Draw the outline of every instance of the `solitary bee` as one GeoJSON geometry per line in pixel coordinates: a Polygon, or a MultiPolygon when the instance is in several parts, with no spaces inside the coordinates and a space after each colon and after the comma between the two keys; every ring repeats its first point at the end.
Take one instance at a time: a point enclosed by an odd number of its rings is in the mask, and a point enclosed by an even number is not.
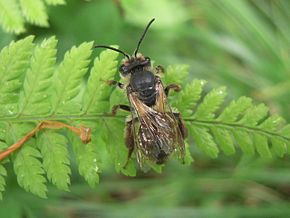
{"type": "Polygon", "coordinates": [[[107,82],[111,85],[115,85],[126,91],[130,106],[121,104],[113,106],[111,115],[115,115],[118,109],[120,109],[131,112],[131,117],[126,120],[125,139],[126,146],[128,147],[128,157],[126,165],[130,159],[133,152],[135,150],[139,165],[143,167],[145,161],[149,160],[157,164],[163,164],[173,152],[177,152],[179,158],[183,161],[185,153],[185,149],[184,140],[187,135],[187,131],[179,113],[173,113],[167,102],[167,97],[170,89],[176,91],[180,91],[180,86],[176,84],[170,84],[164,88],[161,80],[158,74],[163,73],[163,68],[159,66],[155,68],[151,66],[150,58],[144,56],[138,52],[140,46],[148,29],[155,19],[152,19],[148,24],[143,33],[132,56],[118,49],[104,45],[99,45],[94,47],[101,48],[105,48],[113,50],[122,54],[125,56],[119,68],[120,75],[128,81],[126,85],[117,81],[111,80],[107,82]]]}

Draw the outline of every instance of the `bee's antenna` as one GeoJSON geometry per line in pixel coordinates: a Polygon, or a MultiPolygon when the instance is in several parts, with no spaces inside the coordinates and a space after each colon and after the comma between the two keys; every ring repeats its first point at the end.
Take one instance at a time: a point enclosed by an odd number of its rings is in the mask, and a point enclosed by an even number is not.
{"type": "Polygon", "coordinates": [[[145,29],[137,45],[137,47],[135,51],[134,50],[134,55],[136,58],[137,53],[142,42],[145,36],[147,31],[152,23],[154,22],[155,18],[153,18],[148,24],[145,29]]]}
{"type": "Polygon", "coordinates": [[[130,56],[126,53],[116,48],[104,45],[97,45],[93,47],[96,48],[106,48],[112,50],[113,50],[122,54],[128,59],[130,59],[130,56]]]}

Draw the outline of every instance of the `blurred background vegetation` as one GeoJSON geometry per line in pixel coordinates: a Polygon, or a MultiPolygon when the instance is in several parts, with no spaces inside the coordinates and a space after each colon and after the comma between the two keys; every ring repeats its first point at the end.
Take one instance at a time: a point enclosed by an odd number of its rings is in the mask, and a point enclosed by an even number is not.
{"type": "MultiPolygon", "coordinates": [[[[96,44],[117,44],[125,51],[132,53],[141,34],[148,21],[155,16],[156,20],[146,37],[141,49],[142,53],[150,57],[158,64],[165,66],[172,64],[189,64],[191,78],[206,79],[211,86],[226,85],[231,99],[244,95],[252,97],[258,102],[265,102],[270,108],[272,113],[279,113],[290,122],[290,25],[290,1],[286,0],[178,0],[68,0],[66,5],[46,7],[49,18],[49,27],[42,28],[27,24],[25,33],[19,35],[9,34],[0,28],[0,47],[7,45],[10,40],[22,38],[27,35],[36,35],[36,41],[55,34],[59,40],[59,60],[61,60],[65,51],[74,45],[94,40],[96,44]]],[[[195,161],[190,168],[171,161],[162,174],[140,172],[136,178],[131,178],[117,175],[112,167],[102,173],[100,185],[92,190],[73,170],[71,192],[67,193],[51,188],[48,200],[43,200],[33,196],[17,187],[15,177],[7,179],[8,187],[0,206],[0,217],[138,217],[286,217],[290,217],[290,164],[289,157],[277,159],[262,159],[258,157],[246,157],[238,153],[230,157],[220,155],[217,160],[211,160],[195,149],[192,143],[191,148],[195,161]]],[[[94,56],[101,51],[96,50],[94,56]]]]}

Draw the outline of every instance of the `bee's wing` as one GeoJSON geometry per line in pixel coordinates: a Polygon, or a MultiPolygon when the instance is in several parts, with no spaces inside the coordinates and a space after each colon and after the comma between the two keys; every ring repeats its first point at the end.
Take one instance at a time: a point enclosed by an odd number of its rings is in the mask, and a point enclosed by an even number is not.
{"type": "Polygon", "coordinates": [[[175,148],[179,151],[181,159],[183,158],[184,150],[184,143],[183,138],[180,131],[178,123],[175,116],[172,112],[170,108],[167,104],[167,99],[161,81],[156,83],[156,90],[157,94],[156,99],[156,103],[154,108],[149,107],[137,98],[137,94],[134,92],[128,91],[128,98],[132,106],[135,110],[137,116],[140,123],[140,130],[143,134],[136,135],[137,141],[136,147],[144,153],[153,160],[159,160],[157,156],[161,150],[168,156],[175,148]]]}
{"type": "Polygon", "coordinates": [[[182,122],[181,117],[180,119],[179,114],[173,113],[171,108],[168,103],[166,93],[165,95],[164,87],[160,78],[158,76],[157,79],[156,90],[157,92],[155,110],[161,112],[166,112],[167,116],[171,117],[172,121],[174,124],[175,131],[173,132],[175,133],[174,138],[174,147],[178,149],[180,157],[183,161],[183,159],[185,155],[185,148],[184,137],[181,131],[180,127],[179,122],[182,122]]]}

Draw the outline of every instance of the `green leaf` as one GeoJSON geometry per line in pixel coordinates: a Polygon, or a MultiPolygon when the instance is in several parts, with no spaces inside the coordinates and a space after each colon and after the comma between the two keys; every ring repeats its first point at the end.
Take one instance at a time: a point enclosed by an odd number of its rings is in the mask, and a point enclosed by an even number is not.
{"type": "Polygon", "coordinates": [[[121,121],[122,120],[115,120],[109,120],[104,122],[104,128],[108,129],[107,130],[107,132],[104,136],[104,141],[107,142],[107,148],[109,153],[112,160],[115,164],[115,168],[117,172],[122,173],[125,175],[130,176],[135,176],[136,174],[136,169],[131,159],[125,169],[124,167],[127,160],[128,152],[128,150],[125,145],[125,141],[123,136],[124,128],[124,124],[125,120],[121,121]]]}
{"type": "Polygon", "coordinates": [[[191,83],[185,86],[184,90],[178,94],[178,95],[171,106],[178,108],[179,112],[184,116],[188,116],[192,115],[194,107],[196,106],[197,102],[200,98],[203,88],[203,86],[207,83],[203,80],[193,80],[191,83]]]}
{"type": "Polygon", "coordinates": [[[230,132],[225,129],[212,127],[211,130],[213,134],[214,138],[216,142],[221,148],[226,155],[232,155],[235,153],[235,149],[232,138],[230,132]]]}
{"type": "Polygon", "coordinates": [[[184,163],[186,166],[190,166],[194,160],[190,152],[190,150],[189,145],[187,141],[185,141],[185,152],[184,163]]]}
{"type": "Polygon", "coordinates": [[[233,132],[235,139],[243,152],[244,153],[250,156],[255,154],[255,149],[253,143],[253,142],[250,136],[247,132],[240,130],[233,130],[233,132]]]}
{"type": "Polygon", "coordinates": [[[84,94],[83,101],[83,113],[91,113],[104,112],[108,111],[109,107],[109,100],[112,89],[106,82],[108,80],[114,80],[116,73],[116,68],[118,63],[115,59],[118,57],[118,53],[111,50],[108,50],[101,52],[100,57],[95,59],[93,68],[91,69],[89,78],[87,84],[86,90],[84,94]]]}
{"type": "Polygon", "coordinates": [[[180,85],[184,83],[184,82],[188,76],[189,73],[188,72],[189,66],[187,65],[170,65],[172,66],[168,66],[166,69],[163,81],[164,81],[165,85],[169,85],[170,84],[175,83],[180,85]]]}
{"type": "Polygon", "coordinates": [[[48,180],[52,182],[58,188],[62,190],[69,191],[70,179],[71,170],[70,169],[70,165],[69,154],[67,148],[67,141],[66,137],[58,133],[54,132],[50,130],[45,130],[47,131],[42,132],[38,138],[37,141],[38,148],[40,149],[43,160],[43,167],[47,175],[48,180]]]}
{"type": "Polygon", "coordinates": [[[51,108],[49,101],[45,101],[48,97],[51,85],[52,85],[52,78],[54,70],[54,66],[56,61],[56,48],[57,41],[55,37],[51,37],[51,38],[42,42],[41,45],[37,46],[34,51],[30,66],[26,74],[24,82],[22,95],[20,97],[20,105],[19,114],[27,115],[28,114],[44,114],[49,112],[51,108]]]}
{"type": "Polygon", "coordinates": [[[214,112],[216,111],[223,102],[226,95],[226,89],[225,87],[221,87],[211,91],[211,92],[206,95],[202,102],[198,107],[197,110],[194,115],[194,118],[206,120],[210,120],[214,118],[215,116],[214,112]]]}
{"type": "Polygon", "coordinates": [[[269,117],[259,126],[262,129],[269,131],[277,131],[277,129],[285,124],[285,120],[281,117],[277,115],[274,115],[269,117]]]}
{"type": "MultiPolygon", "coordinates": [[[[280,156],[278,157],[283,157],[287,152],[287,141],[282,139],[278,137],[273,137],[271,138],[272,148],[276,155],[280,156]]],[[[288,143],[289,145],[289,142],[288,143]]]]}
{"type": "Polygon", "coordinates": [[[11,115],[15,113],[18,109],[18,105],[17,105],[20,87],[23,85],[21,83],[23,75],[29,66],[30,59],[32,54],[33,45],[32,42],[33,38],[34,37],[30,36],[16,42],[9,43],[11,44],[1,50],[0,57],[0,64],[1,62],[0,71],[0,115],[11,115]]]}
{"type": "Polygon", "coordinates": [[[226,107],[220,115],[217,120],[223,121],[226,122],[235,122],[241,114],[245,112],[252,104],[252,99],[251,99],[247,97],[241,97],[236,101],[232,101],[229,106],[226,107]]]}
{"type": "Polygon", "coordinates": [[[6,191],[5,190],[6,183],[5,180],[6,175],[7,177],[7,172],[3,165],[0,163],[0,200],[2,200],[2,192],[6,191]]]}
{"type": "Polygon", "coordinates": [[[244,124],[248,126],[256,126],[259,121],[264,118],[265,118],[268,113],[268,108],[263,104],[259,104],[258,106],[254,106],[248,109],[243,117],[239,122],[239,123],[244,124]]]}
{"type": "Polygon", "coordinates": [[[203,152],[207,155],[212,158],[217,158],[219,151],[216,144],[213,139],[211,134],[210,134],[208,129],[202,127],[194,126],[190,126],[189,128],[190,132],[195,142],[203,152]]]}
{"type": "Polygon", "coordinates": [[[21,33],[25,31],[23,18],[22,17],[18,4],[16,0],[0,0],[0,23],[3,28],[8,32],[12,32],[17,34],[21,33]]]}
{"type": "Polygon", "coordinates": [[[80,93],[81,87],[83,80],[83,78],[87,71],[90,62],[89,58],[91,54],[91,50],[93,43],[89,41],[89,43],[85,42],[78,47],[73,47],[70,51],[66,53],[63,61],[60,65],[55,76],[54,87],[55,92],[53,96],[52,95],[53,114],[58,113],[62,114],[67,112],[74,113],[80,113],[80,104],[75,101],[76,96],[80,93]]]}
{"type": "MultiPolygon", "coordinates": [[[[105,155],[98,152],[102,146],[103,143],[100,136],[98,132],[94,131],[93,133],[92,131],[92,140],[90,143],[86,144],[81,143],[80,139],[74,136],[72,137],[73,149],[74,152],[76,156],[78,167],[79,172],[81,176],[83,176],[86,181],[89,185],[89,186],[93,188],[94,187],[99,183],[99,174],[101,170],[100,167],[100,157],[101,155],[105,155]]],[[[81,124],[84,125],[93,129],[96,129],[96,123],[86,122],[81,124]]]]}
{"type": "Polygon", "coordinates": [[[45,6],[42,0],[19,0],[20,5],[24,16],[27,21],[33,24],[44,27],[48,27],[48,17],[45,8],[45,6]]]}
{"type": "Polygon", "coordinates": [[[256,133],[255,133],[253,137],[254,137],[254,141],[257,152],[259,153],[261,157],[269,158],[273,157],[272,156],[271,152],[268,146],[268,144],[267,137],[263,135],[256,133]]]}
{"type": "Polygon", "coordinates": [[[45,172],[44,171],[41,163],[38,159],[42,157],[41,156],[40,152],[33,147],[35,140],[31,140],[18,152],[14,161],[14,170],[17,176],[17,180],[19,185],[27,191],[32,193],[42,198],[46,198],[47,187],[46,186],[46,180],[44,176],[43,176],[45,172]]]}

